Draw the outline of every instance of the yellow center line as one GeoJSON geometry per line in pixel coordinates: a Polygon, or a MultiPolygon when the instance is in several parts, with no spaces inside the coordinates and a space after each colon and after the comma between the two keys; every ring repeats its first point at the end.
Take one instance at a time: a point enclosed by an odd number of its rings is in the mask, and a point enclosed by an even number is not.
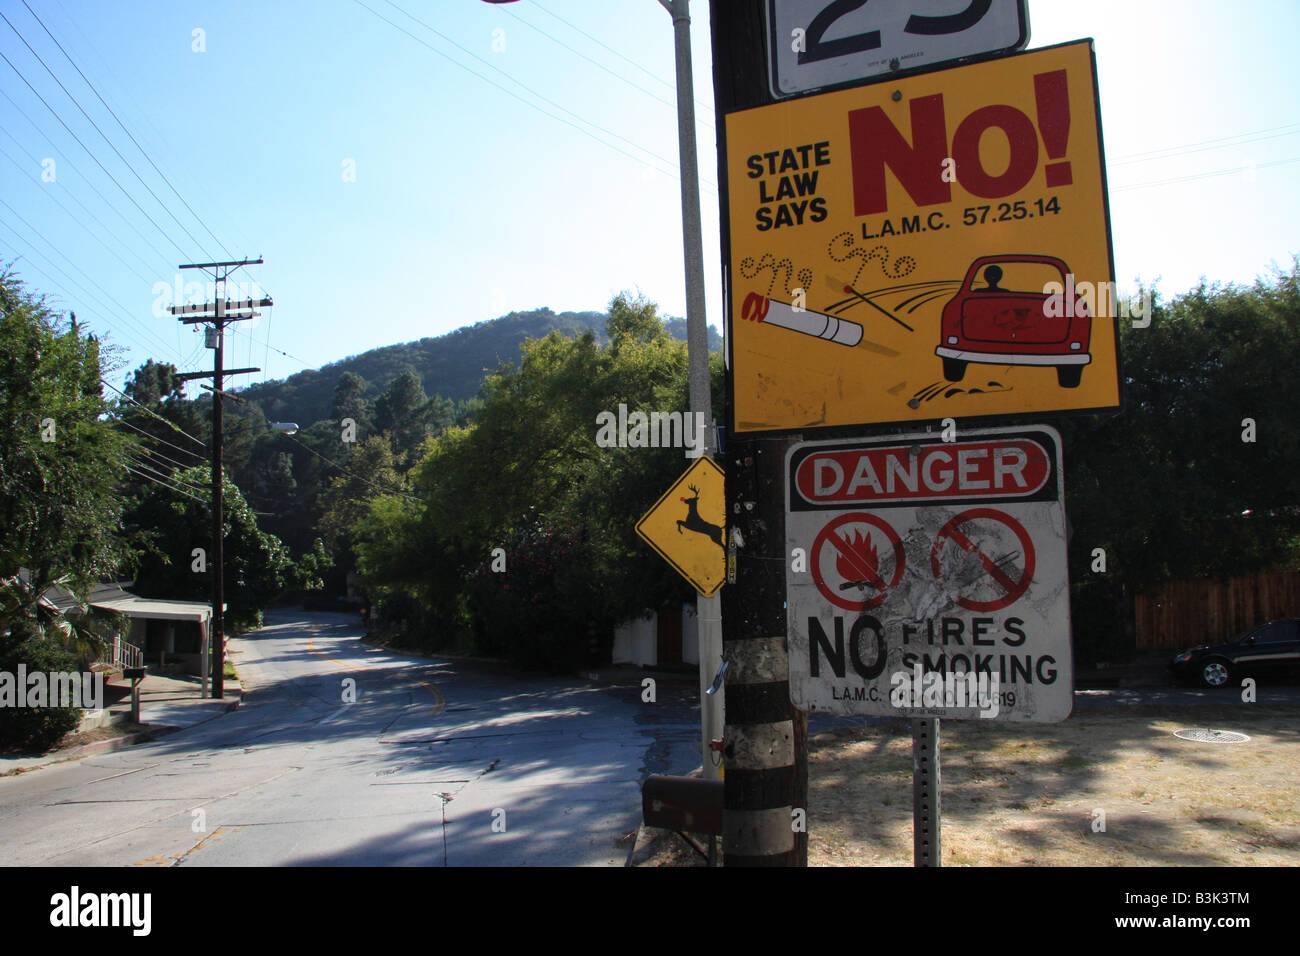
{"type": "Polygon", "coordinates": [[[314,646],[313,638],[309,634],[308,639],[308,648],[311,652],[320,656],[324,657],[331,662],[343,667],[359,671],[363,671],[367,669],[362,667],[330,657],[324,652],[317,650],[314,646]]]}
{"type": "MultiPolygon", "coordinates": [[[[437,686],[416,678],[412,678],[403,671],[398,675],[413,680],[428,689],[435,698],[436,702],[429,712],[434,715],[441,714],[446,706],[446,698],[437,686]]],[[[315,648],[313,639],[309,634],[307,642],[309,651],[337,665],[356,671],[366,671],[368,668],[333,658],[326,653],[315,648]]]]}

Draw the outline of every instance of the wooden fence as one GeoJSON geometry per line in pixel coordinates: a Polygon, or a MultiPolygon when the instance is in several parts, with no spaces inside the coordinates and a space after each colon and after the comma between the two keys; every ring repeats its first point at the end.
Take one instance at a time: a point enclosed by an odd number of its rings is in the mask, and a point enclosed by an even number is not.
{"type": "Polygon", "coordinates": [[[1171,582],[1158,592],[1135,598],[1136,645],[1138,650],[1173,649],[1200,644],[1224,643],[1269,620],[1286,617],[1300,617],[1300,570],[1261,573],[1227,580],[1203,579],[1171,582]]]}

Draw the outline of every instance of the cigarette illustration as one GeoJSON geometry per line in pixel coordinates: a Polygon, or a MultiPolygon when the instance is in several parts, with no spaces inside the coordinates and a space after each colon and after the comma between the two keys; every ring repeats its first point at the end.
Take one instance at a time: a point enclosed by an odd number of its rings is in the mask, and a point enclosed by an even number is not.
{"type": "Polygon", "coordinates": [[[850,321],[805,309],[796,310],[789,304],[767,298],[756,293],[749,293],[743,303],[742,319],[769,324],[850,347],[857,345],[863,339],[863,330],[861,326],[850,321]]]}

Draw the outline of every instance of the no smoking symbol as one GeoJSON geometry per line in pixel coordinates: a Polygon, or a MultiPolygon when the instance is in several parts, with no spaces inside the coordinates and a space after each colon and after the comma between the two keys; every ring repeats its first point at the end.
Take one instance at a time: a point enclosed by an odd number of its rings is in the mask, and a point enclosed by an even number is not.
{"type": "Polygon", "coordinates": [[[811,568],[814,581],[822,595],[839,608],[853,612],[874,608],[884,601],[887,591],[897,585],[902,576],[905,564],[905,555],[899,536],[888,523],[868,513],[849,513],[831,521],[817,536],[813,543],[811,568]],[[875,597],[852,601],[843,594],[856,587],[863,593],[878,592],[875,597]],[[872,530],[883,532],[889,549],[879,549],[872,530]],[[828,583],[836,577],[844,580],[837,588],[828,583]],[[884,565],[891,562],[892,567],[887,580],[884,565]],[[864,524],[871,526],[866,529],[844,526],[864,524]]]}
{"type": "Polygon", "coordinates": [[[957,514],[945,524],[936,536],[931,551],[931,569],[937,581],[943,578],[940,557],[950,542],[977,560],[985,572],[963,586],[968,593],[955,596],[956,603],[967,610],[984,612],[1000,610],[1012,604],[1024,594],[1032,580],[1035,566],[1035,553],[1031,537],[1019,522],[1003,512],[987,508],[975,508],[957,514]],[[986,600],[977,600],[975,595],[1001,592],[999,596],[986,600]],[[1015,565],[1017,559],[1022,560],[1022,571],[1017,575],[1015,565]],[[1012,541],[1018,542],[1019,550],[1011,545],[1012,541]]]}

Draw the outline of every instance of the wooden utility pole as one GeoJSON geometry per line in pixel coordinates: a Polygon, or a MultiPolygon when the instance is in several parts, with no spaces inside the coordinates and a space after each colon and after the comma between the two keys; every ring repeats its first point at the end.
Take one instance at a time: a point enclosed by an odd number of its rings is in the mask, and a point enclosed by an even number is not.
{"type": "MultiPolygon", "coordinates": [[[[724,863],[728,866],[802,866],[807,864],[807,715],[795,709],[790,701],[785,601],[784,453],[799,436],[752,438],[732,434],[728,438],[724,459],[727,481],[729,579],[722,591],[724,658],[731,662],[726,678],[724,828],[724,863]]],[[[726,182],[725,127],[727,113],[772,103],[768,90],[763,0],[711,0],[710,9],[720,184],[726,182]]],[[[724,288],[729,295],[728,198],[724,189],[721,196],[724,288]]],[[[756,387],[755,383],[734,383],[728,369],[728,395],[737,387],[756,387]]]]}
{"type": "Polygon", "coordinates": [[[176,376],[183,381],[209,377],[213,379],[211,495],[212,529],[212,553],[209,557],[212,571],[212,610],[209,639],[211,650],[212,698],[224,698],[224,619],[223,488],[223,376],[261,371],[257,368],[223,369],[224,328],[227,324],[253,318],[258,314],[252,309],[274,305],[271,298],[230,302],[221,295],[230,272],[246,265],[261,264],[263,259],[245,260],[179,265],[180,269],[212,270],[216,293],[214,302],[188,306],[173,306],[169,310],[173,315],[188,316],[179,320],[184,324],[211,323],[215,334],[214,369],[212,373],[187,373],[176,376]]]}

